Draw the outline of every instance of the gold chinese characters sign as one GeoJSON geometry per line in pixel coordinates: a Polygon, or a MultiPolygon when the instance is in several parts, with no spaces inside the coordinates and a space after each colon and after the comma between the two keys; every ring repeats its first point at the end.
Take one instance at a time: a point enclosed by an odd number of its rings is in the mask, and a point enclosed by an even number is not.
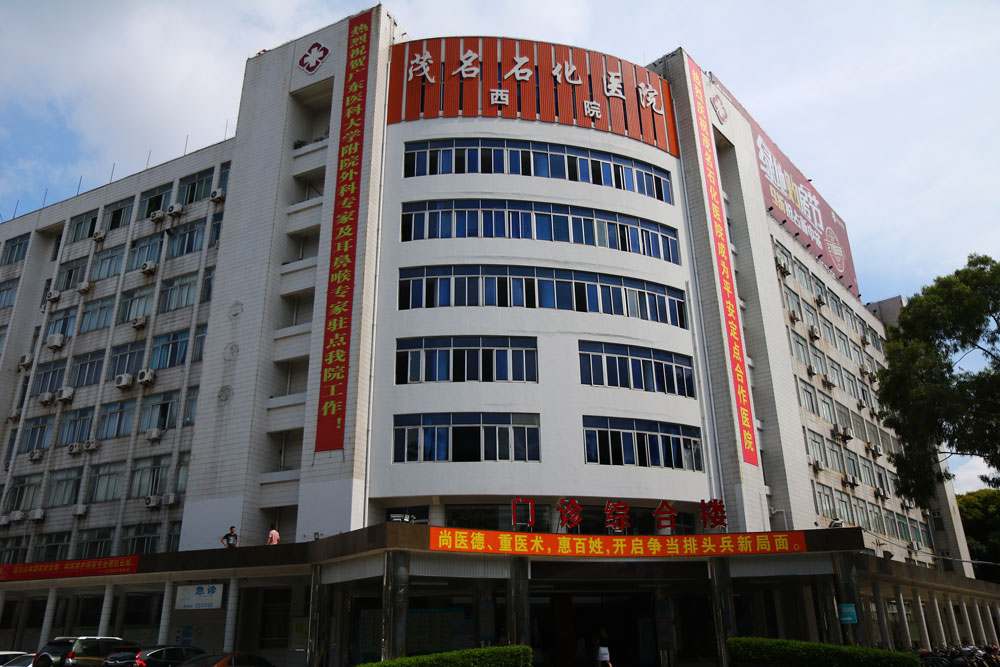
{"type": "Polygon", "coordinates": [[[718,272],[718,283],[721,293],[725,329],[724,333],[728,343],[729,361],[735,394],[740,443],[744,463],[759,466],[752,409],[746,372],[745,354],[728,239],[711,126],[708,117],[701,70],[689,56],[688,67],[695,109],[695,117],[698,145],[703,167],[703,179],[708,201],[713,244],[718,272]]]}
{"type": "Polygon", "coordinates": [[[362,159],[365,153],[364,143],[372,11],[367,11],[349,21],[347,54],[341,120],[329,273],[328,279],[316,444],[316,452],[344,449],[350,345],[354,296],[355,264],[362,178],[362,159]]]}
{"type": "Polygon", "coordinates": [[[387,124],[431,118],[484,117],[528,120],[588,128],[630,137],[679,156],[671,90],[667,82],[645,68],[608,55],[569,46],[523,40],[483,37],[451,37],[412,41],[394,45],[391,55],[387,124]]]}
{"type": "Polygon", "coordinates": [[[651,536],[565,535],[430,527],[430,550],[441,551],[507,555],[608,558],[642,557],[655,558],[755,555],[790,553],[803,553],[807,551],[805,536],[803,531],[695,535],[651,536]]]}

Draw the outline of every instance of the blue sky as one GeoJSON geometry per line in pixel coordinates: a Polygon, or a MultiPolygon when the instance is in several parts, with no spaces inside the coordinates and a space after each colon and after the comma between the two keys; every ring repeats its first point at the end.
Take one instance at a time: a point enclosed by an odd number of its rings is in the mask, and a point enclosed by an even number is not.
{"type": "MultiPolygon", "coordinates": [[[[391,0],[385,6],[412,38],[460,34],[513,36],[568,43],[609,53],[643,64],[683,45],[703,68],[714,72],[842,217],[848,225],[863,301],[913,294],[938,275],[953,272],[972,251],[1000,255],[1000,227],[992,194],[997,191],[1000,134],[990,129],[1000,103],[995,67],[1000,61],[1000,2],[857,1],[828,3],[679,0],[631,3],[626,11],[589,0],[478,2],[451,0],[391,0]]],[[[370,1],[236,0],[157,2],[52,0],[44,3],[0,3],[0,221],[35,209],[108,182],[113,169],[117,178],[174,157],[233,135],[245,58],[370,6],[370,1]]]]}

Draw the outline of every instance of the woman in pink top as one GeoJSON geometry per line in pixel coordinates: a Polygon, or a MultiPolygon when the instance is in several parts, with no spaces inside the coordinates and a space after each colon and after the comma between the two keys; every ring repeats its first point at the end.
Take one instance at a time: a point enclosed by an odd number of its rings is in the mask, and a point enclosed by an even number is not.
{"type": "Polygon", "coordinates": [[[274,524],[271,524],[270,531],[268,535],[266,545],[279,545],[280,535],[276,529],[274,524]]]}

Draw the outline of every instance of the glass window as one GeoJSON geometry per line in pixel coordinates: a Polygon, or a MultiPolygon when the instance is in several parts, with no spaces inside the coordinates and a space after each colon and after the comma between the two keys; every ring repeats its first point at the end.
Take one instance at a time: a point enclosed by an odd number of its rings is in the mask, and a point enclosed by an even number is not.
{"type": "Polygon", "coordinates": [[[154,337],[151,355],[151,367],[156,370],[184,364],[188,345],[189,330],[182,330],[154,337]]]}
{"type": "Polygon", "coordinates": [[[33,562],[40,562],[59,561],[68,559],[70,538],[71,534],[69,531],[43,534],[37,536],[34,551],[33,562]]]}
{"type": "Polygon", "coordinates": [[[39,364],[36,370],[34,381],[30,395],[37,396],[42,393],[49,392],[57,392],[64,384],[64,376],[66,365],[66,359],[39,364]]]}
{"type": "Polygon", "coordinates": [[[90,238],[93,234],[97,227],[98,212],[95,208],[95,210],[72,217],[69,222],[70,242],[76,242],[90,238]]]}
{"type": "Polygon", "coordinates": [[[421,462],[518,461],[540,461],[540,447],[538,414],[504,413],[439,413],[435,414],[395,415],[394,422],[393,463],[421,462]]]}
{"type": "Polygon", "coordinates": [[[159,541],[159,523],[147,523],[145,524],[122,526],[122,533],[120,555],[138,555],[157,552],[159,541]]]}
{"type": "Polygon", "coordinates": [[[91,269],[91,281],[97,281],[112,277],[120,274],[124,255],[125,245],[120,245],[115,247],[102,250],[94,254],[94,260],[91,269]]]}
{"type": "Polygon", "coordinates": [[[147,316],[152,313],[152,309],[154,294],[154,285],[148,285],[123,292],[120,299],[117,323],[122,324],[141,316],[147,316]]]}
{"type": "Polygon", "coordinates": [[[214,168],[210,168],[180,179],[179,183],[178,200],[186,205],[199,201],[208,197],[211,191],[214,172],[214,168]]]}
{"type": "Polygon", "coordinates": [[[192,354],[192,362],[198,362],[203,360],[205,341],[207,333],[207,324],[201,324],[196,326],[195,331],[194,342],[192,354]]]}
{"type": "Polygon", "coordinates": [[[173,258],[201,250],[203,244],[206,220],[203,218],[192,222],[177,226],[170,230],[171,234],[168,238],[167,251],[167,259],[173,258]]]}
{"type": "Polygon", "coordinates": [[[97,330],[106,328],[110,326],[113,318],[115,296],[109,296],[105,298],[88,302],[84,304],[81,321],[80,332],[82,334],[97,330]]]}
{"type": "Polygon", "coordinates": [[[140,196],[138,219],[144,219],[149,218],[152,213],[156,211],[166,211],[170,203],[170,199],[172,190],[172,183],[166,184],[143,192],[140,196]]]}
{"type": "Polygon", "coordinates": [[[197,272],[163,280],[161,290],[159,305],[159,313],[168,312],[192,305],[195,301],[197,282],[197,272]]]}
{"type": "Polygon", "coordinates": [[[111,462],[100,464],[92,465],[91,469],[88,500],[92,503],[121,499],[125,466],[125,462],[111,462]]]}
{"type": "Polygon", "coordinates": [[[111,553],[115,531],[114,527],[105,527],[86,530],[81,530],[78,537],[76,555],[77,559],[102,558],[109,557],[111,553]]]}
{"type": "Polygon", "coordinates": [[[135,399],[102,404],[98,432],[98,439],[107,439],[129,435],[132,428],[135,406],[135,399]]]}
{"type": "Polygon", "coordinates": [[[2,256],[0,259],[0,264],[7,265],[23,260],[26,255],[30,238],[30,232],[13,238],[5,240],[2,256]]]}
{"type": "Polygon", "coordinates": [[[106,205],[104,209],[102,221],[102,230],[110,231],[130,225],[134,202],[134,197],[129,197],[112,204],[106,205]]]}
{"type": "Polygon", "coordinates": [[[185,400],[185,408],[183,422],[184,426],[192,425],[195,424],[197,405],[199,394],[199,386],[193,386],[188,388],[188,391],[185,400]]]}
{"type": "Polygon", "coordinates": [[[181,452],[178,458],[178,463],[175,488],[177,493],[185,493],[188,479],[188,474],[190,459],[190,452],[181,452]]]}
{"type": "Polygon", "coordinates": [[[60,424],[57,445],[64,446],[74,443],[81,443],[89,440],[94,410],[93,406],[64,412],[60,424]]]}
{"type": "Polygon", "coordinates": [[[62,334],[65,338],[69,338],[73,336],[75,329],[77,308],[75,306],[61,310],[52,312],[49,316],[45,334],[46,338],[54,334],[62,334]]]}
{"type": "Polygon", "coordinates": [[[54,415],[45,415],[25,420],[24,434],[19,451],[23,453],[38,449],[48,449],[51,447],[53,436],[54,415]]]}
{"type": "Polygon", "coordinates": [[[159,495],[165,491],[167,482],[170,460],[170,454],[150,457],[138,458],[133,461],[128,498],[139,498],[151,495],[159,495]]]}
{"type": "Polygon", "coordinates": [[[55,470],[50,474],[47,507],[56,507],[75,504],[79,493],[82,476],[82,467],[55,470]]]}
{"type": "Polygon", "coordinates": [[[87,262],[87,257],[82,257],[61,264],[57,276],[55,289],[61,291],[74,288],[85,279],[85,275],[87,262]]]}
{"type": "Polygon", "coordinates": [[[107,379],[113,381],[115,377],[120,374],[136,374],[141,367],[144,356],[145,341],[137,341],[135,342],[116,346],[111,349],[107,379]]]}
{"type": "Polygon", "coordinates": [[[179,390],[151,395],[144,397],[139,430],[146,431],[154,428],[162,430],[176,427],[176,422],[179,394],[179,390]]]}
{"type": "Polygon", "coordinates": [[[0,308],[7,308],[13,306],[16,294],[18,283],[18,279],[16,278],[11,280],[0,282],[0,308]]]}
{"type": "Polygon", "coordinates": [[[214,284],[214,279],[215,267],[207,267],[205,270],[203,279],[201,295],[201,302],[206,302],[211,301],[214,284]]]}
{"type": "Polygon", "coordinates": [[[161,234],[154,234],[144,237],[139,238],[131,242],[131,249],[129,256],[127,270],[131,271],[140,269],[145,262],[157,262],[159,259],[161,244],[161,234]]]}

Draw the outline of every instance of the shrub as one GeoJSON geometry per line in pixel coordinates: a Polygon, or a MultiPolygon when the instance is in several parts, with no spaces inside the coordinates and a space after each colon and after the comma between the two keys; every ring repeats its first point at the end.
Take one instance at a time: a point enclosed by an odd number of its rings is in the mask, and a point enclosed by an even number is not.
{"type": "Polygon", "coordinates": [[[359,667],[441,667],[531,667],[532,653],[530,646],[520,645],[498,646],[477,649],[472,649],[398,658],[376,663],[368,663],[359,667]]]}
{"type": "Polygon", "coordinates": [[[776,666],[843,667],[918,667],[920,662],[916,654],[851,646],[842,646],[820,643],[752,637],[736,637],[727,640],[727,646],[731,657],[740,663],[758,663],[776,666]]]}

